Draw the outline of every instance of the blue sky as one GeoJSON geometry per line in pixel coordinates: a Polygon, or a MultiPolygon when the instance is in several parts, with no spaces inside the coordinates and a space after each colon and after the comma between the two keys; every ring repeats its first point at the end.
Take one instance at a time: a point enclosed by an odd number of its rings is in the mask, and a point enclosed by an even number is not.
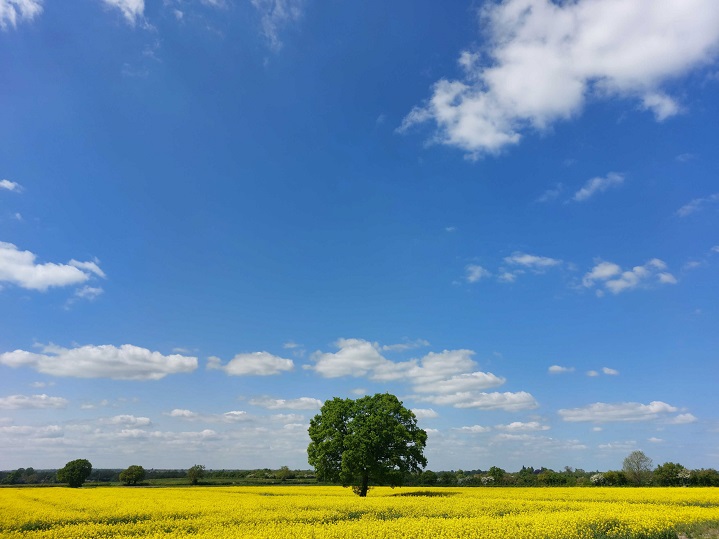
{"type": "Polygon", "coordinates": [[[199,462],[210,468],[306,467],[307,425],[325,399],[391,391],[413,410],[430,436],[426,452],[431,470],[539,467],[617,469],[630,451],[641,448],[657,464],[672,460],[691,468],[719,467],[719,416],[717,412],[719,253],[719,5],[713,0],[613,0],[469,2],[317,2],[310,0],[0,0],[0,469],[60,467],[73,458],[87,458],[97,467],[188,467],[199,462]]]}

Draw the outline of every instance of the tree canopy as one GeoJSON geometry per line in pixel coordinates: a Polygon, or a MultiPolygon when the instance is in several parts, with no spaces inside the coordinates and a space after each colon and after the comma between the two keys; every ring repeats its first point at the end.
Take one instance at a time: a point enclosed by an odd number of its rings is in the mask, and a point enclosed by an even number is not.
{"type": "Polygon", "coordinates": [[[193,485],[197,485],[200,479],[204,476],[205,472],[205,465],[195,465],[189,468],[187,472],[187,476],[190,480],[193,485]]]}
{"type": "Polygon", "coordinates": [[[420,472],[427,464],[423,452],[428,434],[417,426],[417,419],[412,411],[404,407],[397,397],[387,393],[366,396],[356,400],[335,398],[324,403],[319,414],[311,420],[309,430],[311,442],[308,447],[308,461],[315,468],[319,481],[340,482],[344,486],[351,486],[359,496],[366,496],[370,483],[400,486],[406,474],[420,472]]]}
{"type": "Polygon", "coordinates": [[[135,485],[145,479],[146,474],[145,470],[142,466],[138,465],[131,465],[125,470],[120,473],[119,476],[120,481],[121,481],[127,485],[135,485]]]}
{"type": "Polygon", "coordinates": [[[623,460],[623,471],[629,481],[637,485],[645,485],[650,482],[652,473],[652,459],[648,457],[641,451],[633,451],[623,460]]]}
{"type": "Polygon", "coordinates": [[[69,487],[76,488],[80,487],[91,473],[92,471],[92,465],[87,459],[77,459],[67,463],[64,467],[57,472],[57,479],[62,482],[68,483],[69,487]]]}

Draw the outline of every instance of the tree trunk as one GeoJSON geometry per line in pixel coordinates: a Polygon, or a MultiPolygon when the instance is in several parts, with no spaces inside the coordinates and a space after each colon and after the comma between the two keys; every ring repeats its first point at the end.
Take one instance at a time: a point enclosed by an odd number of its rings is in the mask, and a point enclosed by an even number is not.
{"type": "Polygon", "coordinates": [[[362,482],[360,488],[359,496],[362,497],[366,497],[368,490],[368,481],[369,479],[367,474],[365,472],[362,477],[362,482]]]}

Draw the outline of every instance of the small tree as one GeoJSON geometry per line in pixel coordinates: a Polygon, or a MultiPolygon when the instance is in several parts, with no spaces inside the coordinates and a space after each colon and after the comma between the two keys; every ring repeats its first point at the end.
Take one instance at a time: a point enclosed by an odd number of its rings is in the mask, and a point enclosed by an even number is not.
{"type": "Polygon", "coordinates": [[[197,485],[200,479],[204,476],[205,470],[205,465],[193,465],[187,472],[187,476],[193,485],[197,485]]]}
{"type": "Polygon", "coordinates": [[[651,481],[652,469],[652,460],[641,451],[633,451],[623,460],[623,470],[628,480],[635,485],[646,485],[651,481]]]}
{"type": "Polygon", "coordinates": [[[419,473],[427,464],[423,453],[427,437],[426,432],[418,427],[414,413],[405,407],[393,394],[377,394],[355,400],[335,398],[324,403],[319,414],[311,420],[309,430],[311,442],[308,447],[308,461],[315,469],[319,480],[324,481],[340,482],[343,486],[351,486],[357,495],[366,497],[370,482],[395,486],[401,485],[407,473],[419,473]]]}
{"type": "Polygon", "coordinates": [[[127,485],[135,485],[145,479],[146,473],[143,467],[138,465],[131,465],[125,470],[120,473],[119,476],[120,481],[121,481],[127,485]]]}
{"type": "Polygon", "coordinates": [[[57,479],[61,482],[67,483],[72,488],[76,488],[80,487],[92,472],[92,465],[87,459],[77,459],[67,463],[64,467],[57,472],[57,479]]]}

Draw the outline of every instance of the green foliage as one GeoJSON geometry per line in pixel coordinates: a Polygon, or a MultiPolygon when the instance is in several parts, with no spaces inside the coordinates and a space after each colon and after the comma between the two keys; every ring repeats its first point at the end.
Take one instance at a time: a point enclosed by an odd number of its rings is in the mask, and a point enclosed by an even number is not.
{"type": "Polygon", "coordinates": [[[344,486],[351,486],[359,496],[365,497],[371,483],[402,486],[405,475],[419,472],[428,464],[423,454],[427,437],[426,432],[418,427],[415,415],[403,405],[393,394],[377,394],[355,400],[335,398],[325,402],[319,414],[311,420],[309,430],[311,442],[308,447],[308,461],[315,468],[319,481],[339,482],[344,486]]]}
{"type": "Polygon", "coordinates": [[[629,482],[630,482],[636,485],[646,485],[651,482],[652,470],[652,460],[641,451],[633,451],[623,460],[623,471],[629,482]]]}
{"type": "Polygon", "coordinates": [[[143,481],[146,477],[146,473],[143,467],[139,465],[131,465],[125,470],[119,474],[119,480],[128,485],[135,485],[139,482],[143,481]]]}
{"type": "Polygon", "coordinates": [[[195,465],[189,468],[187,472],[187,476],[193,485],[197,485],[200,479],[204,476],[205,472],[205,465],[195,465]]]}
{"type": "Polygon", "coordinates": [[[57,478],[60,482],[67,483],[70,487],[75,488],[80,487],[92,472],[92,465],[87,459],[77,459],[67,463],[64,467],[57,472],[57,478]]]}

